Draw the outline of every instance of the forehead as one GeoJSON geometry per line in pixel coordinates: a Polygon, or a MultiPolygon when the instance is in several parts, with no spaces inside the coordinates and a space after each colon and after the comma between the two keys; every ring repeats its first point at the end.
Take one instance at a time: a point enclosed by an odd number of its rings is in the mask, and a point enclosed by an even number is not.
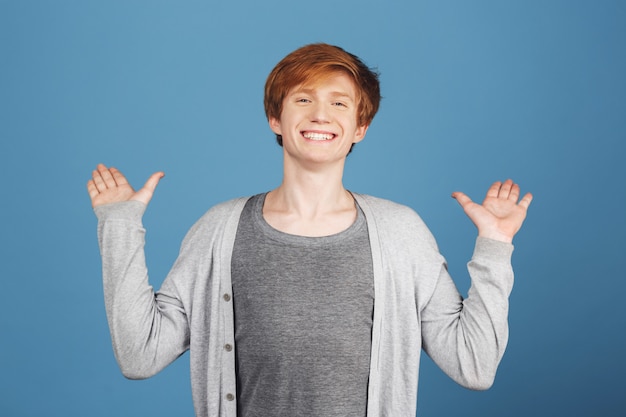
{"type": "Polygon", "coordinates": [[[313,94],[328,94],[348,97],[354,100],[357,100],[357,90],[354,82],[350,76],[341,72],[332,72],[306,81],[294,87],[289,91],[288,95],[301,92],[313,94]]]}

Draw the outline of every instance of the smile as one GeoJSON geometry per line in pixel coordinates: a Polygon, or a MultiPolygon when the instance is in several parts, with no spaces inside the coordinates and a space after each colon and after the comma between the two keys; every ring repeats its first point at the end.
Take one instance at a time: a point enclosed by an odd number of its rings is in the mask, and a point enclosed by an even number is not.
{"type": "Polygon", "coordinates": [[[317,141],[324,141],[333,139],[335,136],[334,134],[330,133],[307,132],[302,132],[302,135],[307,139],[317,141]]]}

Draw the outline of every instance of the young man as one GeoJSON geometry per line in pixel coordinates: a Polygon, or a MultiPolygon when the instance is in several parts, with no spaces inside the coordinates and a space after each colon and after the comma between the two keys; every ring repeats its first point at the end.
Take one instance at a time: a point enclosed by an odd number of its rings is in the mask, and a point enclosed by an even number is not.
{"type": "Polygon", "coordinates": [[[528,193],[519,201],[519,187],[509,180],[492,184],[481,206],[462,193],[453,194],[478,229],[476,248],[468,267],[473,283],[465,301],[459,294],[447,272],[446,265],[428,229],[413,210],[391,202],[347,191],[341,181],[347,153],[363,139],[381,100],[377,76],[356,57],[335,46],[316,44],[300,48],[283,59],[269,75],[265,91],[265,107],[269,124],[284,152],[284,176],[281,185],[267,193],[227,202],[210,209],[191,229],[182,244],[180,255],[160,290],[155,294],[149,284],[144,258],[141,218],[163,173],[154,173],[136,193],[118,170],[99,164],[87,186],[98,220],[98,233],[102,256],[105,299],[115,354],[125,377],[144,378],[154,375],[189,349],[194,406],[198,416],[370,416],[415,416],[419,360],[422,347],[453,380],[472,389],[487,389],[492,383],[507,342],[508,297],[514,280],[511,267],[512,239],[521,226],[532,198],[528,193]]]}

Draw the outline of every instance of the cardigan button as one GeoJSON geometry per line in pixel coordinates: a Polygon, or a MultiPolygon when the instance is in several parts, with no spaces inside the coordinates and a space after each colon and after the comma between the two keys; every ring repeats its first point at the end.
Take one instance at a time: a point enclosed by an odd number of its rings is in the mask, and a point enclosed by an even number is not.
{"type": "Polygon", "coordinates": [[[226,399],[229,401],[233,401],[235,397],[234,396],[233,394],[229,393],[227,394],[226,395],[226,399]]]}
{"type": "Polygon", "coordinates": [[[232,345],[230,344],[225,344],[224,349],[228,352],[232,351],[232,345]]]}
{"type": "Polygon", "coordinates": [[[229,302],[231,300],[231,296],[227,293],[226,292],[223,296],[223,299],[227,302],[229,302]]]}

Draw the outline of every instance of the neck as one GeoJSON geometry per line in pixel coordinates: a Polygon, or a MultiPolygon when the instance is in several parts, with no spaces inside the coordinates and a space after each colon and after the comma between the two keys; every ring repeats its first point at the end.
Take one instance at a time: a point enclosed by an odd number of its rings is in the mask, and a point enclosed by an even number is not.
{"type": "Polygon", "coordinates": [[[331,212],[353,206],[353,199],[351,195],[344,187],[342,182],[343,168],[343,162],[325,166],[303,167],[298,164],[293,164],[287,159],[285,160],[283,181],[280,186],[268,195],[272,207],[305,217],[315,217],[316,213],[331,212]]]}
{"type": "Polygon", "coordinates": [[[305,236],[324,236],[338,233],[348,228],[355,220],[357,213],[353,197],[342,185],[343,161],[341,163],[314,167],[317,169],[306,169],[297,164],[292,165],[286,162],[283,181],[278,188],[267,194],[263,208],[263,216],[270,225],[279,230],[291,234],[305,236]]]}

